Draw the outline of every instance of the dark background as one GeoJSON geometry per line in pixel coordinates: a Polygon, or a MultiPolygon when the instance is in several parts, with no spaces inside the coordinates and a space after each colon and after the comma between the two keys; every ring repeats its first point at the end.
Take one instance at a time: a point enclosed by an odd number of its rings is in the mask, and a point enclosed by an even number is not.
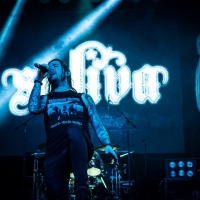
{"type": "MultiPolygon", "coordinates": [[[[136,152],[132,154],[131,167],[131,180],[138,180],[138,191],[134,191],[134,195],[144,200],[146,186],[148,182],[148,193],[149,199],[163,199],[163,178],[165,178],[165,158],[196,158],[198,170],[200,164],[199,157],[199,145],[200,115],[196,105],[195,86],[195,73],[199,57],[196,48],[196,39],[200,32],[200,2],[196,0],[189,1],[167,0],[154,1],[144,0],[137,3],[128,0],[122,2],[92,33],[86,34],[85,38],[75,44],[73,48],[88,40],[96,40],[107,46],[111,45],[114,50],[122,52],[126,57],[128,66],[132,72],[139,69],[145,64],[164,66],[169,72],[169,83],[164,87],[160,89],[161,99],[157,104],[153,105],[148,102],[141,106],[134,101],[130,90],[128,94],[120,103],[119,107],[136,126],[136,130],[129,124],[131,150],[136,152]],[[147,174],[145,177],[145,146],[146,150],[147,174]]],[[[63,33],[91,11],[83,5],[81,11],[76,11],[78,1],[72,1],[66,5],[54,0],[47,4],[43,4],[38,1],[29,0],[25,7],[13,38],[5,56],[0,62],[0,68],[1,74],[7,68],[14,68],[23,69],[25,62],[63,33]]],[[[9,112],[8,106],[9,100],[0,106],[2,117],[0,124],[0,153],[1,159],[0,166],[3,183],[2,194],[5,200],[9,197],[14,199],[21,198],[22,185],[24,132],[23,125],[18,131],[14,128],[30,118],[30,116],[16,117],[9,112]]],[[[110,135],[113,144],[122,146],[118,151],[119,155],[127,151],[127,130],[126,121],[117,110],[115,106],[110,105],[109,112],[104,98],[97,106],[101,118],[110,135]]],[[[42,116],[36,116],[28,122],[26,137],[26,152],[38,152],[38,145],[45,142],[45,135],[42,116]]],[[[33,156],[27,153],[26,160],[26,196],[30,195],[32,182],[33,156]]],[[[0,30],[1,30],[15,2],[16,1],[0,1],[0,30]]],[[[95,146],[101,145],[95,135],[91,132],[93,142],[95,146]]],[[[99,151],[105,163],[110,162],[110,157],[99,151]]],[[[120,163],[128,163],[127,156],[119,159],[120,163]]],[[[122,175],[122,180],[128,180],[128,173],[122,175]]],[[[3,94],[8,91],[0,85],[3,94]]],[[[70,57],[66,55],[64,59],[68,62],[70,57]]],[[[99,5],[94,3],[94,7],[99,5]]],[[[12,84],[8,88],[11,90],[12,84]]],[[[103,88],[101,91],[103,96],[103,88]]]]}

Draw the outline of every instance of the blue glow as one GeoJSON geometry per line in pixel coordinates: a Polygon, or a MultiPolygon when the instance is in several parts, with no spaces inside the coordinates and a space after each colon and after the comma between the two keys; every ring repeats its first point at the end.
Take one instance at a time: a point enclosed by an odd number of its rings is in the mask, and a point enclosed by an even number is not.
{"type": "Polygon", "coordinates": [[[16,25],[17,25],[21,14],[23,9],[26,2],[25,0],[18,0],[15,5],[8,19],[1,32],[0,39],[0,62],[6,52],[6,47],[11,43],[13,36],[15,32],[16,25]]]}
{"type": "Polygon", "coordinates": [[[179,161],[178,164],[179,167],[183,167],[184,166],[184,162],[183,161],[179,161]]]}
{"type": "Polygon", "coordinates": [[[176,172],[175,171],[171,171],[170,173],[171,177],[175,177],[176,176],[176,172]]]}
{"type": "Polygon", "coordinates": [[[169,163],[169,165],[172,169],[173,168],[176,166],[175,161],[174,163],[173,161],[169,163]]]}
{"type": "Polygon", "coordinates": [[[185,174],[184,170],[179,170],[179,176],[184,176],[185,174]]]}
{"type": "Polygon", "coordinates": [[[192,166],[193,168],[193,163],[190,161],[187,162],[187,167],[191,168],[192,166]]]}
{"type": "Polygon", "coordinates": [[[194,175],[193,171],[189,170],[187,173],[188,176],[191,177],[194,175]]]}
{"type": "Polygon", "coordinates": [[[6,122],[4,121],[8,121],[7,120],[6,116],[10,113],[6,112],[7,111],[7,107],[9,104],[9,100],[7,99],[10,99],[16,91],[16,89],[12,86],[9,87],[5,89],[0,90],[0,96],[4,98],[0,98],[0,112],[3,113],[3,117],[1,117],[0,124],[0,126],[6,122]]]}
{"type": "MultiPolygon", "coordinates": [[[[98,25],[108,14],[112,12],[112,10],[123,0],[109,0],[101,4],[93,11],[87,16],[68,31],[65,33],[63,35],[47,48],[41,52],[34,56],[28,60],[28,65],[32,67],[35,62],[40,63],[46,63],[53,58],[57,57],[61,58],[65,55],[72,45],[76,43],[88,34],[92,32],[98,25]],[[58,49],[57,46],[61,46],[58,49]],[[56,45],[58,44],[63,44],[61,45],[56,45]]],[[[1,56],[1,51],[5,50],[6,41],[12,37],[14,33],[14,30],[13,30],[17,23],[22,10],[23,6],[26,1],[22,0],[18,0],[16,5],[12,12],[11,16],[8,20],[2,32],[0,43],[1,45],[0,54],[1,56]],[[12,33],[11,35],[11,31],[12,29],[12,33]]],[[[8,97],[3,99],[1,103],[7,102],[9,98],[10,99],[13,94],[14,93],[9,93],[8,97]]]]}

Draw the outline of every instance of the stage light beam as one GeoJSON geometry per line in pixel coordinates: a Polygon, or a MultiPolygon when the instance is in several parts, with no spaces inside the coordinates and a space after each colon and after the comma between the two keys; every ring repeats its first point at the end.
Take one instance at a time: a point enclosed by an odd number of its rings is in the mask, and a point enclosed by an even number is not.
{"type": "MultiPolygon", "coordinates": [[[[87,35],[91,33],[99,24],[102,20],[106,18],[114,9],[118,4],[122,2],[122,0],[108,0],[103,3],[102,3],[94,10],[68,31],[65,33],[54,42],[47,48],[39,53],[28,60],[26,61],[24,65],[29,66],[33,66],[34,63],[46,63],[53,58],[54,58],[58,57],[62,59],[65,55],[66,56],[67,52],[73,45],[77,43],[87,35]]],[[[13,94],[11,92],[6,99],[5,97],[2,101],[2,103],[7,102],[13,94]]]]}
{"type": "Polygon", "coordinates": [[[1,32],[0,37],[0,61],[1,63],[1,59],[5,56],[7,48],[11,42],[15,32],[16,27],[18,23],[23,9],[26,2],[25,0],[18,0],[15,5],[8,19],[1,32]]]}

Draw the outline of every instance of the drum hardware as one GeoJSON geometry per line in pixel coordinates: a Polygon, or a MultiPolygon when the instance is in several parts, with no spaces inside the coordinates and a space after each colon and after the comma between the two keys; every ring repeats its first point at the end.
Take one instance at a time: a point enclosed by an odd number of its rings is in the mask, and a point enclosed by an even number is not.
{"type": "Polygon", "coordinates": [[[70,173],[70,179],[74,179],[75,177],[73,173],[70,173]]]}
{"type": "Polygon", "coordinates": [[[98,187],[99,182],[98,184],[98,178],[96,177],[90,177],[88,178],[89,186],[89,194],[90,200],[101,200],[98,196],[94,196],[93,193],[93,188],[94,190],[97,186],[98,187]]]}
{"type": "MultiPolygon", "coordinates": [[[[110,176],[111,173],[112,175],[112,169],[115,168],[115,164],[113,163],[107,163],[103,164],[103,166],[104,167],[102,171],[103,176],[107,179],[108,179],[112,178],[110,176]]],[[[120,174],[124,173],[122,174],[126,174],[126,164],[118,164],[118,173],[120,174]]]]}
{"type": "MultiPolygon", "coordinates": [[[[126,165],[119,165],[118,160],[112,160],[112,163],[103,164],[103,167],[107,166],[111,167],[111,176],[108,178],[106,179],[110,179],[111,185],[111,190],[106,199],[120,199],[121,194],[120,193],[120,187],[121,175],[122,169],[124,169],[126,165]]],[[[96,147],[95,150],[104,151],[105,151],[105,146],[98,146],[100,147],[96,147]]],[[[103,170],[103,175],[104,177],[108,176],[109,173],[104,169],[103,170]]],[[[120,145],[113,145],[113,150],[116,150],[120,148],[120,145]]],[[[106,184],[105,186],[104,184],[105,188],[107,188],[106,184]]],[[[105,183],[104,180],[103,183],[105,183]]]]}
{"type": "MultiPolygon", "coordinates": [[[[104,151],[105,151],[105,146],[98,146],[100,147],[95,147],[95,150],[104,151]]],[[[118,145],[112,145],[114,151],[115,150],[116,150],[120,148],[122,146],[118,145]]]]}
{"type": "Polygon", "coordinates": [[[36,200],[47,200],[48,198],[47,199],[47,195],[45,182],[44,178],[41,183],[40,183],[38,187],[36,196],[36,200]]]}
{"type": "Polygon", "coordinates": [[[100,177],[101,180],[105,188],[107,189],[107,186],[102,177],[100,177]]]}
{"type": "Polygon", "coordinates": [[[131,182],[130,184],[128,180],[124,181],[121,181],[120,185],[121,183],[121,195],[122,199],[129,199],[130,193],[132,193],[133,185],[137,182],[135,180],[131,180],[131,182]]]}
{"type": "MultiPolygon", "coordinates": [[[[117,160],[113,165],[113,163],[111,164],[106,164],[103,166],[110,166],[112,168],[111,171],[110,182],[111,180],[111,190],[106,199],[107,200],[114,200],[116,199],[121,200],[121,191],[120,193],[121,187],[120,189],[121,185],[121,170],[119,170],[119,164],[117,160]]],[[[121,164],[120,166],[122,166],[121,164]]]]}
{"type": "Polygon", "coordinates": [[[70,173],[69,186],[69,194],[70,200],[75,200],[76,198],[75,199],[74,186],[74,182],[75,178],[74,180],[74,174],[72,173],[70,173]]]}
{"type": "Polygon", "coordinates": [[[39,169],[39,158],[44,157],[45,153],[43,152],[40,152],[36,153],[32,153],[31,156],[34,156],[33,171],[33,179],[32,192],[31,199],[34,199],[41,200],[40,196],[41,186],[41,185],[44,181],[43,175],[42,174],[40,170],[39,169]]]}
{"type": "Polygon", "coordinates": [[[88,168],[87,172],[88,176],[92,176],[95,177],[100,175],[101,173],[100,160],[97,159],[93,157],[90,161],[88,165],[88,168]]]}

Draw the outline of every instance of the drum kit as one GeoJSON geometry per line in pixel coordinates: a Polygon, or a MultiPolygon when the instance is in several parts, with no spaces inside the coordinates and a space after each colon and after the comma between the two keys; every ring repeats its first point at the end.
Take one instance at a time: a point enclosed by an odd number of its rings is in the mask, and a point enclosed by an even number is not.
{"type": "MultiPolygon", "coordinates": [[[[101,147],[96,147],[92,158],[88,164],[88,168],[87,172],[88,176],[88,184],[89,186],[88,195],[90,198],[90,200],[110,200],[121,199],[121,185],[122,187],[121,181],[122,177],[121,175],[126,173],[126,164],[121,164],[114,160],[110,163],[106,163],[104,164],[97,151],[104,151],[104,146],[99,146],[101,147]]],[[[45,143],[38,145],[38,152],[30,155],[34,157],[33,166],[33,179],[31,199],[36,200],[47,200],[46,189],[45,184],[45,180],[43,176],[43,167],[41,163],[42,158],[45,156],[46,147],[45,143]]],[[[69,183],[69,200],[75,200],[74,188],[74,184],[75,178],[73,173],[71,173],[69,183]]],[[[121,147],[118,145],[113,145],[113,149],[116,150],[121,147]]]]}

